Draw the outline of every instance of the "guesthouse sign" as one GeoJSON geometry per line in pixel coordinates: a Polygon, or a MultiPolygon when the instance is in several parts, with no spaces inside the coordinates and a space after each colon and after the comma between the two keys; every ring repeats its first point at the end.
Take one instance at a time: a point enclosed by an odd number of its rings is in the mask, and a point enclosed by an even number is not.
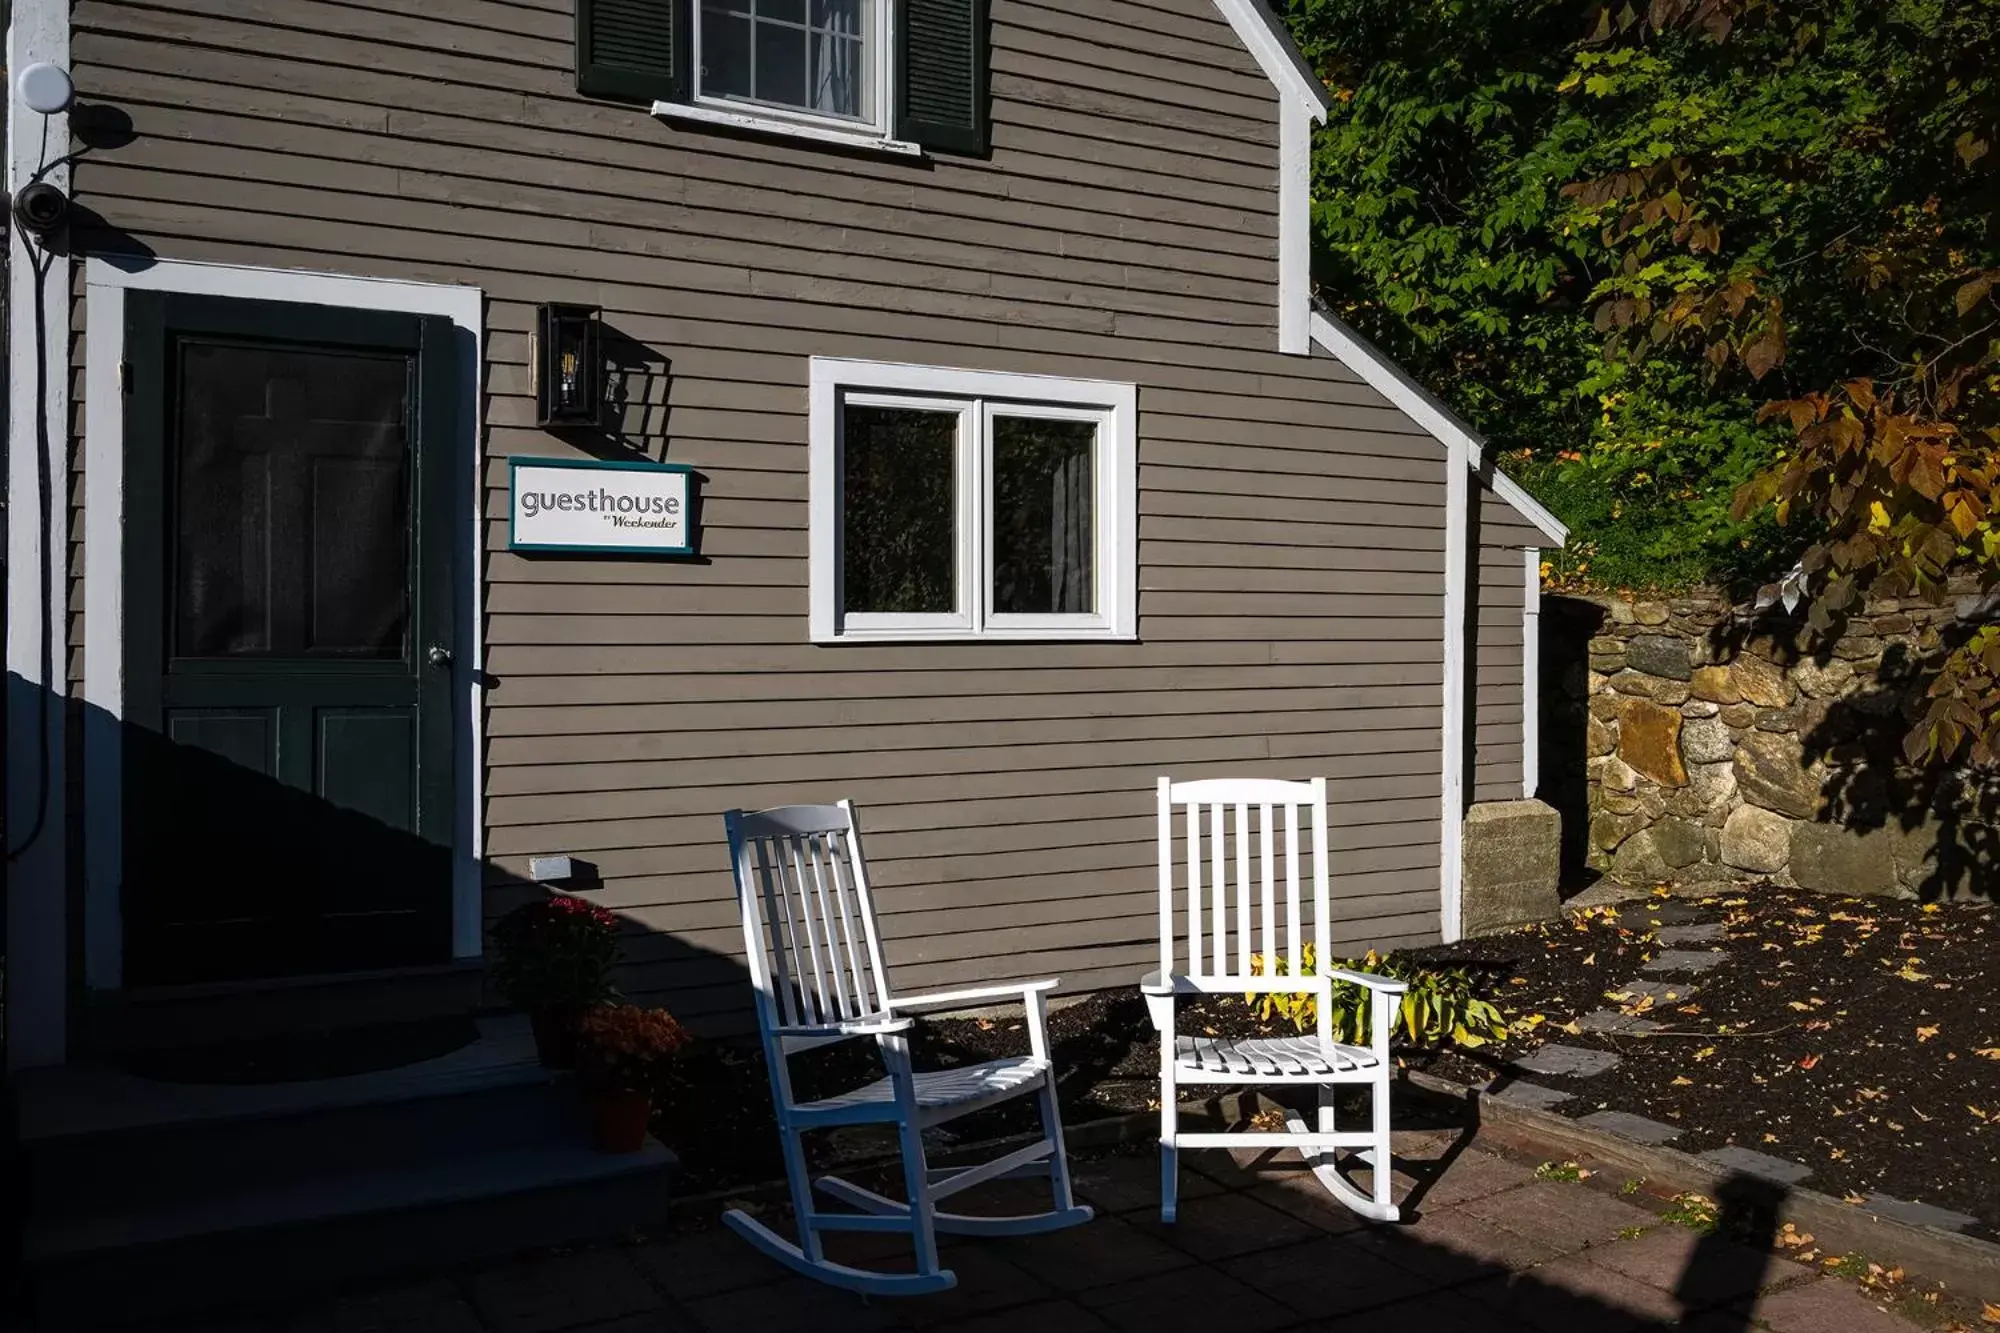
{"type": "Polygon", "coordinates": [[[510,546],[517,551],[606,552],[653,555],[688,555],[694,550],[688,467],[678,464],[515,458],[510,461],[510,546]]]}

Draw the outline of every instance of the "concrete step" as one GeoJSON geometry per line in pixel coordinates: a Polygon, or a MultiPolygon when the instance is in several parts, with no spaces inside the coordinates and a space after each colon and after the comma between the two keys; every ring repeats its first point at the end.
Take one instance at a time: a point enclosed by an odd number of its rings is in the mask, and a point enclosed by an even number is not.
{"type": "Polygon", "coordinates": [[[420,1270],[540,1245],[610,1236],[666,1219],[672,1154],[655,1141],[629,1157],[602,1154],[589,1147],[584,1109],[574,1081],[538,1068],[523,1026],[501,1021],[475,1046],[405,1068],[314,1082],[229,1087],[151,1081],[104,1069],[47,1070],[19,1085],[21,1145],[29,1188],[25,1254],[39,1328],[58,1330],[204,1311],[395,1272],[420,1270]]]}

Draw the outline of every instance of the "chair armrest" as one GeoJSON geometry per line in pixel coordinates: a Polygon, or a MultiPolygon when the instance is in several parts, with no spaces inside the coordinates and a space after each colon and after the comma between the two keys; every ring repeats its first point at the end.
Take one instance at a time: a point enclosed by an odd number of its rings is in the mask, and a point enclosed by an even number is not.
{"type": "Polygon", "coordinates": [[[1161,973],[1156,970],[1142,975],[1139,982],[1139,988],[1144,995],[1172,995],[1177,993],[1177,987],[1173,978],[1162,979],[1161,973]]]}
{"type": "Polygon", "coordinates": [[[1353,970],[1336,968],[1327,970],[1321,976],[1363,986],[1372,991],[1388,995],[1400,995],[1408,991],[1408,982],[1353,970]]]}
{"type": "Polygon", "coordinates": [[[974,1003],[983,1001],[1008,1000],[1025,1003],[1034,993],[1051,991],[1059,985],[1059,979],[1047,978],[1034,981],[901,996],[891,1000],[888,1007],[892,1013],[915,1007],[974,1003]]]}
{"type": "Polygon", "coordinates": [[[773,1035],[782,1038],[832,1038],[887,1035],[910,1030],[914,1025],[914,1020],[907,1017],[876,1017],[819,1025],[784,1026],[773,1029],[773,1035]]]}

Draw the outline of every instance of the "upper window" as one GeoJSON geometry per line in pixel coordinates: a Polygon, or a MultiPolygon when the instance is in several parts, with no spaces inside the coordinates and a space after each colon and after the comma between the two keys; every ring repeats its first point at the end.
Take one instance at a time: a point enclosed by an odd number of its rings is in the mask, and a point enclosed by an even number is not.
{"type": "Polygon", "coordinates": [[[697,14],[697,61],[695,96],[698,103],[738,108],[749,106],[786,115],[886,134],[888,39],[885,21],[889,0],[703,0],[697,14]]]}
{"type": "Polygon", "coordinates": [[[661,117],[726,130],[790,136],[848,147],[904,153],[937,152],[983,155],[988,149],[988,0],[576,0],[576,87],[586,95],[639,102],[661,117]]]}
{"type": "Polygon", "coordinates": [[[813,639],[1128,638],[1135,634],[1135,392],[1133,385],[814,358],[812,376],[811,585],[813,639]]]}

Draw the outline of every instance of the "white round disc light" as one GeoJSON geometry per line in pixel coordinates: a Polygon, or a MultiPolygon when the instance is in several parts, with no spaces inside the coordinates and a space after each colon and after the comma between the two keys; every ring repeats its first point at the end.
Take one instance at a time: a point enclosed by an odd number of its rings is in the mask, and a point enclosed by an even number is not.
{"type": "Polygon", "coordinates": [[[36,62],[23,69],[17,78],[17,88],[21,101],[32,110],[45,116],[68,110],[73,98],[73,84],[67,72],[59,66],[45,62],[36,62]]]}

